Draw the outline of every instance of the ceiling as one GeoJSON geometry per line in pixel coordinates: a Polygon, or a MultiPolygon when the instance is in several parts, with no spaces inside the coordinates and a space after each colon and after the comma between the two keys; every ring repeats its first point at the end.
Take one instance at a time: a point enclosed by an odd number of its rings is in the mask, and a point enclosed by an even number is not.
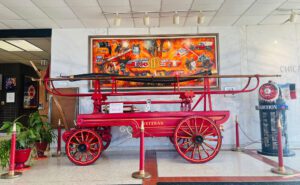
{"type": "MultiPolygon", "coordinates": [[[[143,23],[143,18],[146,11],[150,17],[150,27],[163,27],[174,26],[172,21],[175,11],[179,11],[180,21],[179,27],[197,25],[197,18],[200,10],[204,14],[205,19],[201,26],[230,26],[282,24],[289,18],[292,9],[300,14],[300,0],[0,0],[0,29],[23,29],[46,28],[96,28],[117,27],[113,24],[116,12],[122,19],[120,27],[145,27],[143,23]]],[[[23,51],[15,52],[8,52],[0,49],[0,63],[9,63],[20,62],[29,65],[29,60],[33,60],[39,68],[42,68],[41,60],[45,60],[50,61],[51,43],[51,38],[26,38],[27,41],[42,49],[44,51],[32,52],[23,51]]],[[[296,23],[300,23],[299,19],[296,23]]]]}
{"type": "MultiPolygon", "coordinates": [[[[25,40],[38,47],[44,51],[7,51],[0,49],[0,63],[22,63],[28,65],[30,65],[29,61],[33,61],[36,66],[40,69],[42,69],[46,67],[46,65],[42,63],[46,60],[46,62],[50,62],[51,50],[51,38],[26,38],[22,40],[25,40]]],[[[5,38],[0,40],[14,40],[12,39],[8,39],[5,38]]],[[[20,38],[16,39],[20,41],[20,38]]]]}
{"type": "Polygon", "coordinates": [[[88,28],[113,27],[114,13],[118,12],[122,18],[120,27],[144,27],[142,18],[145,12],[149,12],[150,18],[150,27],[157,27],[173,26],[172,17],[175,11],[179,11],[180,19],[180,24],[176,26],[195,26],[198,12],[197,11],[202,10],[205,16],[205,22],[201,25],[206,26],[233,26],[269,24],[281,24],[288,19],[292,9],[296,9],[297,12],[300,8],[300,0],[0,0],[0,29],[53,28],[88,28]]]}

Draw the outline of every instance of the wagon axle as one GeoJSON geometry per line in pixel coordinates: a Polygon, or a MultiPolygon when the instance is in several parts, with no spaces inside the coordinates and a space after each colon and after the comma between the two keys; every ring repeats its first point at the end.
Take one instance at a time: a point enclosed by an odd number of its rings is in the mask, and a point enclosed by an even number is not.
{"type": "Polygon", "coordinates": [[[78,147],[77,147],[79,152],[83,152],[82,153],[87,151],[89,147],[85,144],[83,143],[84,144],[79,144],[78,147]]]}
{"type": "Polygon", "coordinates": [[[204,140],[203,136],[199,135],[197,135],[193,137],[193,142],[196,144],[202,144],[204,140]]]}

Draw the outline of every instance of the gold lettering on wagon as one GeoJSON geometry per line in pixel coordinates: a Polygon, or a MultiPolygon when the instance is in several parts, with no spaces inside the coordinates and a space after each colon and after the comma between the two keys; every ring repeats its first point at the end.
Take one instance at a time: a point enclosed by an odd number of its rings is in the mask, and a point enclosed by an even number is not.
{"type": "Polygon", "coordinates": [[[164,122],[160,121],[146,121],[144,122],[145,126],[160,126],[164,125],[164,122]]]}

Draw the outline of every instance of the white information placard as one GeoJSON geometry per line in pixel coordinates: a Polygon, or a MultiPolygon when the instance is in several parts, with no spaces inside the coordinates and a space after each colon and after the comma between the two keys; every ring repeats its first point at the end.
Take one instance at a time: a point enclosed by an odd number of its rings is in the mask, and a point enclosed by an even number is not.
{"type": "Polygon", "coordinates": [[[109,106],[109,113],[123,113],[123,103],[110,103],[109,106]]]}
{"type": "Polygon", "coordinates": [[[10,92],[6,94],[6,103],[14,103],[15,101],[15,92],[10,92]]]}

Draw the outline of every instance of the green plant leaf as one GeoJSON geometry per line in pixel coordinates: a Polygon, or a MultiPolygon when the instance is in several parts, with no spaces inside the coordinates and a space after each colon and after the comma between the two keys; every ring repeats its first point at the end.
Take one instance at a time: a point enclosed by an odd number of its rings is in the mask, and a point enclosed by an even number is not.
{"type": "Polygon", "coordinates": [[[29,130],[29,136],[31,139],[35,139],[36,137],[36,136],[33,130],[29,130]]]}
{"type": "Polygon", "coordinates": [[[24,140],[18,140],[18,144],[19,144],[18,148],[22,148],[22,149],[26,148],[26,141],[24,140]]]}
{"type": "MultiPolygon", "coordinates": [[[[29,124],[29,129],[33,130],[33,131],[35,135],[35,140],[38,142],[42,142],[44,141],[50,143],[54,140],[56,136],[55,135],[51,126],[48,122],[44,122],[43,119],[48,117],[45,115],[40,115],[38,111],[29,115],[29,120],[28,126],[29,124]]],[[[30,138],[34,139],[33,138],[32,135],[30,138]]]]}
{"type": "Polygon", "coordinates": [[[4,123],[3,121],[3,124],[1,128],[0,129],[1,131],[5,131],[11,127],[12,126],[12,122],[5,121],[4,123]]]}
{"type": "Polygon", "coordinates": [[[8,164],[9,162],[10,142],[10,140],[1,140],[0,143],[0,164],[3,170],[8,164]]]}

